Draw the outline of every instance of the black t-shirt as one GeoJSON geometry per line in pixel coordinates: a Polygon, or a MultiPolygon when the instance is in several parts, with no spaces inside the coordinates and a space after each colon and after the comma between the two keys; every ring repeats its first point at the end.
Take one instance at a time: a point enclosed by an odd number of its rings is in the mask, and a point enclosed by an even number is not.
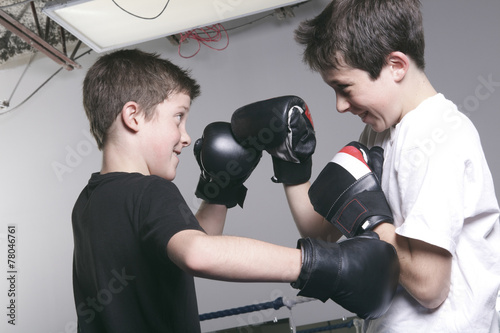
{"type": "Polygon", "coordinates": [[[156,176],[146,176],[136,173],[111,173],[102,175],[94,173],[76,201],[72,215],[74,242],[73,287],[80,332],[132,333],[161,332],[200,332],[200,326],[193,277],[178,268],[167,256],[166,247],[171,237],[179,231],[190,229],[203,230],[182,197],[177,187],[171,182],[156,176]]]}

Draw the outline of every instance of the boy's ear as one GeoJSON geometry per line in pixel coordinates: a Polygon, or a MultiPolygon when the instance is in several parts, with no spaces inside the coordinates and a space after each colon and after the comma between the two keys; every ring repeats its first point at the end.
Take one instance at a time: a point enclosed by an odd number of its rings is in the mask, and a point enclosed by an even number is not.
{"type": "Polygon", "coordinates": [[[143,116],[143,113],[139,109],[139,105],[135,102],[130,101],[123,105],[122,109],[121,114],[122,121],[126,128],[136,133],[139,129],[139,126],[143,116]]]}
{"type": "Polygon", "coordinates": [[[396,82],[400,82],[405,76],[409,69],[410,65],[410,60],[407,55],[401,52],[397,51],[395,52],[391,52],[388,57],[388,64],[390,68],[393,77],[396,82]]]}

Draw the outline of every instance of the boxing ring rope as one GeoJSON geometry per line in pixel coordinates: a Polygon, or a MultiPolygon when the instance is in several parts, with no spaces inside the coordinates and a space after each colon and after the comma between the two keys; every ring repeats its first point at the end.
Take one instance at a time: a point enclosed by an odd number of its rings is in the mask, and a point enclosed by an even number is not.
{"type": "MultiPolygon", "coordinates": [[[[277,310],[285,306],[290,310],[297,304],[306,303],[317,299],[298,296],[294,298],[279,297],[272,301],[255,304],[223,310],[202,314],[199,315],[200,321],[208,320],[230,316],[264,310],[271,309],[277,310]]],[[[347,322],[338,324],[325,326],[316,328],[299,331],[296,333],[312,333],[344,328],[352,328],[354,325],[358,333],[361,326],[361,319],[354,319],[347,322]]]]}
{"type": "Polygon", "coordinates": [[[279,297],[273,301],[266,302],[250,305],[234,308],[218,311],[199,315],[200,321],[218,318],[240,314],[258,311],[272,308],[277,310],[284,306],[288,307],[290,309],[297,304],[313,301],[316,300],[313,298],[300,297],[293,298],[287,298],[279,297]]]}

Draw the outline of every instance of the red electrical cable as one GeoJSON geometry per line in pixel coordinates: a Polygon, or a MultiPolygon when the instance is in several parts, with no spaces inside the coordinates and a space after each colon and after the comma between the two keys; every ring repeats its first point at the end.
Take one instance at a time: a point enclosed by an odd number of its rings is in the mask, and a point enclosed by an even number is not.
{"type": "Polygon", "coordinates": [[[221,51],[227,48],[229,44],[229,37],[227,32],[221,23],[201,28],[194,29],[180,34],[180,39],[178,47],[178,52],[181,57],[186,58],[191,58],[195,56],[200,50],[202,44],[214,50],[221,51]],[[198,44],[198,48],[192,55],[188,56],[182,55],[181,51],[181,47],[184,42],[190,39],[195,40],[198,44]],[[224,33],[226,37],[226,44],[221,47],[216,46],[212,46],[209,44],[219,43],[223,39],[224,33]]]}

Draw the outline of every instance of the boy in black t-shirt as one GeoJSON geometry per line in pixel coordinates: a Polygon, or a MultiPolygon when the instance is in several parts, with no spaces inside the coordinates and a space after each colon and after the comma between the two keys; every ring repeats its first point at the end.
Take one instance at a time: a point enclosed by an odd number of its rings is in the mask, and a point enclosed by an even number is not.
{"type": "Polygon", "coordinates": [[[101,57],[88,71],[83,86],[84,105],[92,132],[103,155],[102,168],[99,173],[94,173],[75,204],[72,216],[74,236],[74,255],[73,274],[75,302],[80,332],[196,332],[200,331],[193,275],[236,281],[240,280],[293,281],[297,279],[301,266],[300,250],[281,247],[253,240],[226,236],[209,236],[202,227],[212,231],[210,223],[219,224],[224,221],[227,208],[223,205],[202,204],[197,219],[191,212],[175,185],[171,182],[175,177],[179,153],[192,142],[186,131],[186,122],[192,100],[200,94],[199,86],[184,70],[156,55],[134,50],[122,50],[101,57]]]}

